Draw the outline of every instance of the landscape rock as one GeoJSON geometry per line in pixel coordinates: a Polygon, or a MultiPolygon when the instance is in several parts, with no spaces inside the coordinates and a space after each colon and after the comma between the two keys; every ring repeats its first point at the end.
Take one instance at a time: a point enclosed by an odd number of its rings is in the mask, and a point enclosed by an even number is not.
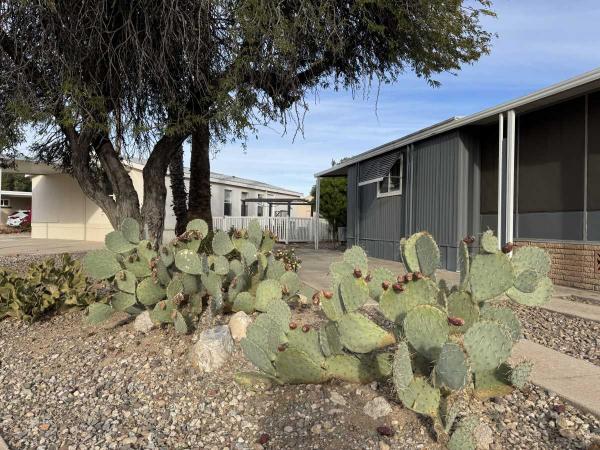
{"type": "Polygon", "coordinates": [[[375,419],[385,416],[391,413],[392,409],[390,405],[384,397],[378,396],[380,397],[376,397],[365,404],[363,412],[372,418],[375,419]]]}
{"type": "Polygon", "coordinates": [[[342,406],[346,406],[347,403],[345,398],[340,394],[336,391],[332,391],[330,394],[330,400],[335,404],[342,406]]]}
{"type": "Polygon", "coordinates": [[[477,445],[477,450],[488,450],[492,445],[494,441],[493,436],[493,431],[490,426],[483,422],[482,422],[474,429],[474,435],[477,445]]]}
{"type": "Polygon", "coordinates": [[[134,325],[134,329],[138,332],[147,333],[154,329],[158,327],[158,324],[153,321],[150,316],[150,311],[144,311],[135,318],[134,325]]]}
{"type": "Polygon", "coordinates": [[[203,331],[200,335],[197,341],[192,347],[190,353],[192,364],[197,368],[204,372],[211,372],[221,367],[227,360],[233,351],[233,342],[229,327],[225,325],[222,325],[203,331]]]}
{"type": "Polygon", "coordinates": [[[246,331],[248,327],[252,321],[251,317],[244,312],[240,311],[233,315],[230,319],[229,323],[229,327],[232,338],[237,342],[246,337],[246,331]]]}

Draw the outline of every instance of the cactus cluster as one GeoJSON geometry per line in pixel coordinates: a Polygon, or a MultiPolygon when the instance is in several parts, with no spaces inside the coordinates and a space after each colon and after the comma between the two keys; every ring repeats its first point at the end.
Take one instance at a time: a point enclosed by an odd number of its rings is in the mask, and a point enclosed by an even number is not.
{"type": "MultiPolygon", "coordinates": [[[[450,289],[444,280],[436,280],[436,270],[440,263],[440,252],[433,238],[427,232],[420,232],[401,242],[402,257],[407,271],[405,275],[397,276],[387,269],[379,268],[370,271],[366,254],[357,245],[346,251],[342,261],[331,264],[332,288],[313,297],[328,320],[317,329],[306,325],[300,328],[291,322],[288,305],[278,299],[273,299],[273,309],[268,309],[249,327],[247,338],[241,342],[246,355],[261,371],[283,383],[320,383],[334,378],[361,383],[392,376],[399,399],[408,408],[432,418],[438,431],[445,433],[452,429],[464,394],[470,391],[480,398],[502,395],[525,384],[531,370],[531,363],[524,362],[511,366],[508,362],[514,343],[522,337],[520,323],[511,309],[502,305],[506,298],[525,305],[540,305],[550,299],[552,284],[547,276],[550,266],[548,255],[539,248],[518,249],[512,257],[499,250],[498,241],[490,231],[482,234],[479,254],[470,257],[469,246],[473,240],[461,241],[459,250],[460,282],[450,289]],[[391,333],[361,313],[361,309],[370,300],[393,325],[391,333]],[[398,344],[391,360],[392,344],[398,344]]],[[[473,419],[463,419],[448,443],[452,448],[470,448],[473,419]]]]}
{"type": "Polygon", "coordinates": [[[238,230],[230,235],[223,231],[215,231],[209,246],[205,241],[210,238],[207,224],[199,219],[190,221],[184,233],[168,243],[156,248],[148,241],[140,238],[140,226],[134,219],[126,218],[119,230],[109,233],[105,238],[106,249],[89,252],[84,261],[85,268],[90,277],[110,281],[114,288],[113,293],[103,301],[90,305],[87,320],[92,323],[103,322],[116,311],[123,311],[134,316],[148,309],[154,322],[173,324],[178,332],[187,333],[194,325],[207,306],[213,315],[225,311],[245,311],[264,310],[273,298],[290,298],[299,294],[301,284],[296,274],[285,270],[282,262],[275,260],[271,253],[275,240],[273,235],[262,229],[257,221],[251,221],[247,230],[238,230]],[[207,248],[213,248],[210,254],[201,251],[207,248]]]}

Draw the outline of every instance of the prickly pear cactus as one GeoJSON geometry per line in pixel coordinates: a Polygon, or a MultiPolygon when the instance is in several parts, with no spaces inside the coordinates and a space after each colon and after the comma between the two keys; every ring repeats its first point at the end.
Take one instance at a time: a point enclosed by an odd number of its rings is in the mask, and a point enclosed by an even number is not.
{"type": "Polygon", "coordinates": [[[287,272],[281,263],[272,257],[271,252],[275,239],[271,233],[262,230],[257,221],[251,221],[248,231],[239,229],[232,236],[222,231],[216,232],[209,243],[208,226],[203,220],[197,219],[189,222],[184,233],[159,248],[154,248],[149,241],[141,239],[139,223],[132,219],[125,219],[120,229],[109,233],[105,238],[106,249],[91,252],[85,257],[84,266],[87,273],[93,278],[110,281],[114,289],[109,297],[89,308],[88,321],[92,323],[101,323],[118,310],[134,315],[149,309],[151,317],[155,322],[173,324],[177,332],[188,333],[208,305],[212,314],[228,311],[243,311],[250,313],[257,309],[266,310],[272,301],[297,297],[301,288],[300,280],[295,273],[287,272]],[[201,248],[213,248],[214,254],[201,253],[201,248]],[[266,280],[270,283],[270,290],[261,283],[266,280]]]}

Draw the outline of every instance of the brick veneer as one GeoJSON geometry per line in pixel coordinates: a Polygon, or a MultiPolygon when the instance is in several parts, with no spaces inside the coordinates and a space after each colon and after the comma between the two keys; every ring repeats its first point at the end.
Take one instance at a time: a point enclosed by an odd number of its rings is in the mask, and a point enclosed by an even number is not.
{"type": "Polygon", "coordinates": [[[552,261],[552,266],[550,276],[555,284],[591,290],[600,291],[600,272],[598,269],[598,255],[600,252],[600,245],[596,244],[583,244],[568,243],[531,241],[521,240],[514,243],[516,247],[528,246],[529,245],[543,248],[550,253],[552,261]]]}

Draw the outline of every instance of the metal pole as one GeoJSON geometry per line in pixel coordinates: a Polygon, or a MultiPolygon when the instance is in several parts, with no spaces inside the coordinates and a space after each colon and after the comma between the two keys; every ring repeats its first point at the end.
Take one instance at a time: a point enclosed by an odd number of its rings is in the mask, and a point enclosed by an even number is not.
{"type": "Polygon", "coordinates": [[[0,223],[1,225],[1,221],[2,213],[1,215],[2,205],[1,207],[2,201],[2,168],[0,168],[0,223]]]}
{"type": "Polygon", "coordinates": [[[504,116],[502,112],[499,116],[499,129],[498,170],[498,196],[497,219],[497,234],[499,246],[502,246],[502,208],[503,210],[502,193],[504,188],[503,177],[503,163],[504,159],[503,154],[504,128],[504,116]]]}
{"type": "Polygon", "coordinates": [[[315,225],[314,227],[315,233],[314,240],[315,250],[319,250],[320,226],[320,179],[318,176],[316,179],[315,201],[316,209],[314,217],[314,221],[315,225]]]}
{"type": "Polygon", "coordinates": [[[506,186],[506,231],[505,242],[513,242],[514,238],[514,234],[513,230],[514,224],[514,195],[515,181],[514,177],[515,161],[515,150],[516,134],[515,119],[516,115],[514,109],[507,112],[507,153],[506,157],[507,161],[506,186]]]}

